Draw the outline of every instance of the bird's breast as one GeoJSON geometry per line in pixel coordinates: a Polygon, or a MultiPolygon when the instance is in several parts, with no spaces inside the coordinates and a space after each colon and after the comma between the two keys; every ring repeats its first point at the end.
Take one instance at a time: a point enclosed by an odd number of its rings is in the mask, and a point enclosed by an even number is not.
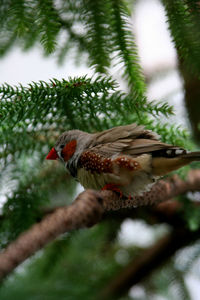
{"type": "Polygon", "coordinates": [[[100,173],[102,174],[95,172],[91,172],[91,171],[84,168],[80,168],[79,170],[78,168],[77,177],[78,181],[82,184],[85,189],[89,188],[93,189],[98,190],[102,188],[103,188],[106,183],[107,179],[108,181],[106,174],[100,173]]]}

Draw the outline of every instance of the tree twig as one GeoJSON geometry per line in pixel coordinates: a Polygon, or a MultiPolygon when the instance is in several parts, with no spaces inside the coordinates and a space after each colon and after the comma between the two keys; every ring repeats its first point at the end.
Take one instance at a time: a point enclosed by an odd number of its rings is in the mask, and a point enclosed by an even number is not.
{"type": "Polygon", "coordinates": [[[141,196],[136,196],[132,199],[125,199],[121,198],[115,193],[111,191],[103,191],[99,192],[90,190],[87,190],[80,194],[70,206],[58,208],[51,214],[45,217],[41,222],[34,225],[27,231],[21,235],[4,250],[0,254],[0,279],[2,279],[27,258],[34,254],[38,250],[57,237],[62,233],[76,229],[93,226],[95,224],[99,222],[104,212],[111,210],[118,210],[122,208],[134,208],[138,206],[153,204],[170,199],[173,197],[186,192],[200,190],[200,170],[196,171],[192,171],[187,181],[183,181],[176,177],[165,181],[161,180],[153,187],[151,191],[146,193],[141,196]]]}

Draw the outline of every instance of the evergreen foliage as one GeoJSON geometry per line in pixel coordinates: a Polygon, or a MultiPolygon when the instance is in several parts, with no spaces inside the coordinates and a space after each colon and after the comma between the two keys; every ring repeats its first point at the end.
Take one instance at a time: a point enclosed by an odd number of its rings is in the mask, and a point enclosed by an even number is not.
{"type": "Polygon", "coordinates": [[[178,52],[184,63],[188,69],[194,71],[199,77],[200,63],[200,59],[199,55],[200,47],[199,14],[199,5],[198,1],[185,0],[185,1],[172,0],[172,1],[167,0],[163,0],[164,5],[165,5],[170,28],[172,36],[178,52]]]}
{"type": "MultiPolygon", "coordinates": [[[[173,108],[166,102],[157,100],[150,102],[146,97],[146,85],[138,57],[136,44],[131,28],[130,16],[132,12],[126,0],[67,0],[54,1],[50,0],[21,0],[9,1],[1,0],[0,5],[0,56],[6,55],[12,47],[19,46],[25,51],[38,44],[43,50],[45,55],[57,54],[59,62],[63,62],[70,49],[75,50],[80,59],[86,54],[88,58],[88,64],[95,70],[92,79],[86,76],[59,80],[54,78],[47,82],[43,81],[33,82],[25,86],[12,86],[6,83],[0,86],[0,161],[1,165],[0,186],[6,190],[5,201],[0,218],[0,245],[2,249],[22,232],[41,219],[45,213],[45,209],[70,203],[76,192],[76,183],[67,175],[62,167],[44,161],[45,156],[57,138],[63,131],[76,128],[90,132],[100,131],[114,126],[136,122],[160,134],[163,141],[181,146],[192,147],[190,142],[186,141],[187,133],[176,124],[172,124],[173,108]],[[127,84],[127,91],[119,89],[119,83],[110,76],[113,65],[119,65],[122,71],[122,76],[127,84]]],[[[49,246],[25,266],[23,272],[6,281],[0,291],[0,299],[62,299],[94,299],[101,289],[129,262],[131,257],[136,257],[143,250],[136,247],[127,247],[119,243],[118,234],[123,218],[110,222],[105,222],[91,229],[66,234],[49,246]],[[116,259],[121,255],[122,260],[116,259]]],[[[200,69],[199,2],[192,0],[163,0],[171,33],[178,53],[188,67],[198,74],[200,69]]],[[[152,300],[157,293],[168,299],[175,297],[172,290],[168,291],[166,283],[175,285],[179,299],[190,298],[184,282],[184,273],[190,270],[199,257],[199,250],[195,247],[179,269],[175,259],[169,264],[155,274],[143,284],[146,299],[149,294],[152,300]]],[[[200,229],[199,212],[188,201],[188,196],[180,199],[184,204],[182,217],[192,230],[200,229]]],[[[119,299],[131,299],[130,294],[119,299]]]]}

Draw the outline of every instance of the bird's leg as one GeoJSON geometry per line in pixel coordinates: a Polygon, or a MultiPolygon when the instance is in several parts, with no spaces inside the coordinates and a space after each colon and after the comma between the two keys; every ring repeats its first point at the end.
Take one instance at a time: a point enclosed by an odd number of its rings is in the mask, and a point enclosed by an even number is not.
{"type": "Polygon", "coordinates": [[[106,184],[101,190],[109,190],[119,193],[121,199],[123,195],[123,194],[119,187],[120,185],[112,183],[108,183],[110,184],[106,184]]]}
{"type": "Polygon", "coordinates": [[[128,200],[132,200],[133,198],[133,196],[129,194],[128,196],[128,200]]]}

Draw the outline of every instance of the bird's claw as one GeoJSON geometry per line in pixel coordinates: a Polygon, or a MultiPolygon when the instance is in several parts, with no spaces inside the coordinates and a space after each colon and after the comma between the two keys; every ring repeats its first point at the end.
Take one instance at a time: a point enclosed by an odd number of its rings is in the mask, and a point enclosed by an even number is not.
{"type": "Polygon", "coordinates": [[[111,183],[110,184],[106,184],[102,189],[102,191],[105,190],[110,190],[115,192],[119,194],[120,198],[124,197],[123,196],[123,194],[119,187],[119,185],[111,183]]]}

